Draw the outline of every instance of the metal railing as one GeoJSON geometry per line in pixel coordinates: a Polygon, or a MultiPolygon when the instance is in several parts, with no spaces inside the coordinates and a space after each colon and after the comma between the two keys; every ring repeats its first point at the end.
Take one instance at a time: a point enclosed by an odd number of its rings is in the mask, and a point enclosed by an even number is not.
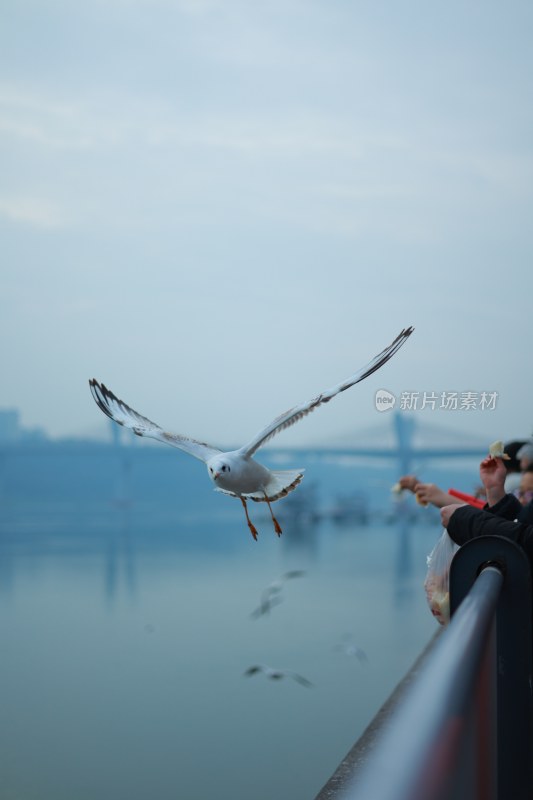
{"type": "Polygon", "coordinates": [[[404,695],[379,724],[379,734],[369,748],[359,748],[350,770],[344,762],[342,781],[334,775],[315,800],[518,800],[533,797],[532,614],[530,565],[524,551],[510,540],[496,536],[484,536],[471,541],[459,549],[453,560],[450,575],[451,622],[436,640],[404,695]]]}

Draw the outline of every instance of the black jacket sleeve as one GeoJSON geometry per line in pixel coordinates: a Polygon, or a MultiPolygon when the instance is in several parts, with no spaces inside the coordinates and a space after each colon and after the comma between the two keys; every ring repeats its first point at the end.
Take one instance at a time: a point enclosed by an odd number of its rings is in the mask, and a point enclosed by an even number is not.
{"type": "Polygon", "coordinates": [[[500,501],[492,506],[485,505],[483,510],[487,511],[500,517],[510,520],[516,520],[527,523],[533,524],[533,501],[523,506],[518,499],[518,498],[511,494],[506,494],[500,501]]]}
{"type": "Polygon", "coordinates": [[[450,536],[457,544],[461,545],[472,539],[484,535],[497,535],[507,537],[523,547],[530,559],[533,559],[533,525],[520,522],[512,522],[485,511],[477,509],[471,506],[465,505],[456,509],[450,519],[447,530],[450,536]]]}
{"type": "Polygon", "coordinates": [[[503,518],[510,520],[514,520],[518,519],[523,507],[518,498],[511,494],[506,494],[500,501],[492,506],[485,505],[484,510],[503,518]]]}
{"type": "Polygon", "coordinates": [[[533,524],[533,502],[531,502],[521,507],[521,509],[517,516],[518,521],[529,524],[533,524]]]}

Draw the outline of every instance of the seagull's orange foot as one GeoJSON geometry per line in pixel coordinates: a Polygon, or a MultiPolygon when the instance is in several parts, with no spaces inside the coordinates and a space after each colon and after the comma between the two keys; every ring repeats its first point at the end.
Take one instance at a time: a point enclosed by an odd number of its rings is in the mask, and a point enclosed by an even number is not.
{"type": "Polygon", "coordinates": [[[266,492],[264,492],[264,497],[269,509],[274,526],[275,531],[278,537],[282,535],[282,530],[279,524],[272,511],[272,507],[266,492]]]}
{"type": "Polygon", "coordinates": [[[258,537],[258,533],[255,527],[251,521],[248,513],[246,501],[243,497],[240,497],[245,513],[248,526],[253,537],[256,542],[258,537]]]}

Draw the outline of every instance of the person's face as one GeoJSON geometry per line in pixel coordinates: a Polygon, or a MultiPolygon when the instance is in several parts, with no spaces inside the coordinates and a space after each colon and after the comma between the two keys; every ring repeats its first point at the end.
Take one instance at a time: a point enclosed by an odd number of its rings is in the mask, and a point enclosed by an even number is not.
{"type": "Polygon", "coordinates": [[[520,460],[520,470],[522,471],[528,468],[532,462],[530,458],[528,457],[522,457],[520,460]]]}
{"type": "Polygon", "coordinates": [[[533,472],[527,472],[522,475],[518,492],[518,498],[523,505],[525,505],[530,502],[533,498],[533,472]]]}

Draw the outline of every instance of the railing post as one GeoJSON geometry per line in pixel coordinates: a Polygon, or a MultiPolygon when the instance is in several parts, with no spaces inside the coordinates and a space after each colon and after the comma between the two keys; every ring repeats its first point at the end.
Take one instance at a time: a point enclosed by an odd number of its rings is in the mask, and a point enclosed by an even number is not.
{"type": "Polygon", "coordinates": [[[495,751],[495,762],[492,767],[497,789],[496,794],[489,793],[490,775],[482,772],[488,768],[486,763],[478,774],[477,784],[480,798],[494,797],[498,800],[529,800],[533,794],[533,729],[532,654],[533,650],[531,572],[529,561],[522,548],[507,538],[496,536],[482,536],[468,542],[459,549],[452,562],[450,573],[450,600],[452,616],[466,596],[483,568],[492,564],[504,574],[504,581],[496,612],[495,629],[492,634],[493,644],[489,644],[482,677],[478,695],[477,732],[478,749],[476,762],[485,761],[495,751]],[[492,717],[495,723],[494,735],[489,733],[492,717]],[[491,710],[495,686],[495,713],[491,710]],[[496,654],[489,654],[492,648],[496,654]]]}

